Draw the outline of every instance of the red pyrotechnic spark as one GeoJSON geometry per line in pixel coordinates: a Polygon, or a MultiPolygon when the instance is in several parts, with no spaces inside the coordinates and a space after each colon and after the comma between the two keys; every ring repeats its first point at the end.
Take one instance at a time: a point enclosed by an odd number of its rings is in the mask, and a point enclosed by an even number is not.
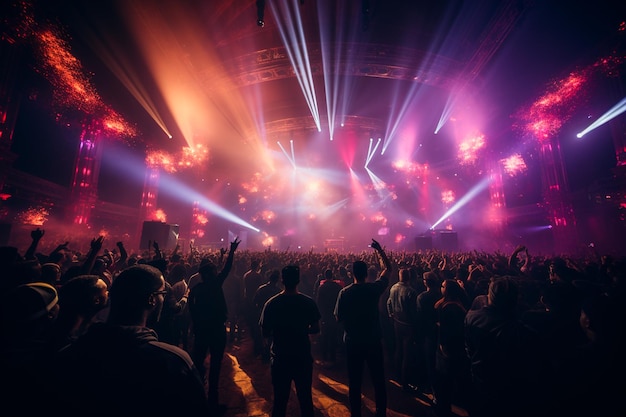
{"type": "Polygon", "coordinates": [[[146,156],[146,164],[151,168],[160,168],[169,173],[174,173],[182,169],[185,169],[200,165],[208,159],[208,151],[203,145],[197,145],[195,148],[183,147],[179,153],[173,154],[160,150],[149,151],[146,156]]]}
{"type": "Polygon", "coordinates": [[[198,144],[194,147],[183,147],[179,156],[178,165],[181,167],[191,167],[196,166],[203,163],[207,161],[209,155],[209,151],[203,144],[198,144]]]}
{"type": "Polygon", "coordinates": [[[172,155],[166,152],[159,150],[151,151],[146,155],[146,163],[149,168],[160,168],[167,172],[171,173],[176,172],[176,167],[172,155]]]}
{"type": "Polygon", "coordinates": [[[502,165],[504,170],[508,175],[513,176],[526,171],[527,169],[526,163],[520,154],[514,154],[507,158],[501,160],[502,165]]]}
{"type": "Polygon", "coordinates": [[[43,69],[47,76],[54,86],[54,94],[57,102],[68,108],[76,109],[88,114],[94,114],[98,107],[102,105],[99,95],[82,72],[81,62],[71,54],[70,49],[66,41],[51,30],[43,30],[36,34],[43,65],[43,69]]]}
{"type": "Polygon", "coordinates": [[[107,114],[103,117],[102,124],[105,129],[111,132],[120,136],[128,136],[130,137],[137,136],[137,132],[136,128],[131,125],[120,115],[111,109],[107,108],[106,110],[107,114]]]}
{"type": "Polygon", "coordinates": [[[207,216],[203,213],[199,213],[195,215],[194,216],[194,222],[197,224],[202,225],[206,225],[208,222],[209,221],[207,216]]]}
{"type": "Polygon", "coordinates": [[[48,219],[49,212],[47,208],[43,207],[30,207],[23,212],[18,214],[17,217],[18,221],[23,224],[30,225],[42,226],[48,219]]]}
{"type": "Polygon", "coordinates": [[[518,116],[521,121],[521,127],[524,132],[531,135],[541,141],[548,140],[556,135],[562,126],[572,115],[589,78],[587,70],[582,70],[577,72],[569,74],[566,78],[556,81],[550,84],[547,92],[540,97],[527,109],[522,110],[518,116]]]}

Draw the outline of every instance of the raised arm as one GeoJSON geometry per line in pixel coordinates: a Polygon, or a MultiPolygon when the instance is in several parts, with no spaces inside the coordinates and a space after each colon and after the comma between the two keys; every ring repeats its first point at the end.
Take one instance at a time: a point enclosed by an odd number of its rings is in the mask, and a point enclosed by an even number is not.
{"type": "Polygon", "coordinates": [[[37,247],[41,239],[45,235],[45,230],[38,228],[30,232],[32,240],[30,245],[25,253],[24,258],[28,260],[32,260],[36,259],[35,255],[37,247]]]}
{"type": "Polygon", "coordinates": [[[90,246],[90,250],[86,257],[86,258],[82,266],[81,265],[82,274],[90,274],[91,270],[92,269],[98,254],[102,247],[104,239],[104,236],[100,236],[91,240],[90,246]]]}
{"type": "Polygon", "coordinates": [[[230,248],[225,262],[223,268],[219,274],[220,278],[223,280],[225,280],[229,273],[233,265],[234,253],[241,241],[238,237],[234,237],[236,238],[230,243],[230,248]]]}
{"type": "Polygon", "coordinates": [[[389,281],[392,271],[392,265],[390,260],[378,241],[372,239],[371,247],[376,250],[377,254],[378,254],[383,265],[383,269],[380,275],[379,279],[383,279],[389,281]]]}

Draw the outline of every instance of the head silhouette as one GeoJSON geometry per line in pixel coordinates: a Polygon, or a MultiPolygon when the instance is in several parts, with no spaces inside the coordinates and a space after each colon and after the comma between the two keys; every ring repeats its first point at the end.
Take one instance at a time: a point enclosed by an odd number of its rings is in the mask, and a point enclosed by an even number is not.
{"type": "Polygon", "coordinates": [[[284,286],[286,290],[291,290],[295,289],[300,281],[300,271],[299,266],[295,265],[288,265],[283,268],[281,272],[282,280],[284,286]]]}

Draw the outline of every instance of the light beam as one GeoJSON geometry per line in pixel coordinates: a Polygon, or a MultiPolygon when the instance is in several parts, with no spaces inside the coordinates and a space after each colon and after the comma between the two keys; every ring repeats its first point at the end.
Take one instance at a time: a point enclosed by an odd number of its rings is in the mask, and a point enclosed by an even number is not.
{"type": "Polygon", "coordinates": [[[578,138],[582,138],[586,134],[600,126],[608,122],[622,113],[626,110],[626,98],[624,98],[590,125],[582,131],[576,135],[578,138]]]}

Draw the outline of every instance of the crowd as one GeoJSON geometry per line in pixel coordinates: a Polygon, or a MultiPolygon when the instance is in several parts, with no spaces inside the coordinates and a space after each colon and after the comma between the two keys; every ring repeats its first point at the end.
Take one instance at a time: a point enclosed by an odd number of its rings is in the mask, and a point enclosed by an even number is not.
{"type": "Polygon", "coordinates": [[[411,395],[428,395],[438,416],[452,415],[452,405],[462,406],[472,417],[509,416],[626,416],[624,337],[626,313],[626,260],[591,252],[585,257],[533,255],[522,245],[509,254],[497,252],[387,251],[374,239],[368,249],[358,253],[237,250],[240,242],[236,237],[226,249],[202,251],[192,246],[163,251],[155,241],[146,251],[128,251],[123,242],[108,242],[101,236],[92,239],[85,253],[70,249],[70,242],[62,242],[47,250],[38,247],[46,231],[35,229],[28,248],[0,247],[0,305],[3,396],[0,406],[3,415],[37,415],[54,409],[67,415],[222,415],[225,410],[218,397],[222,357],[229,342],[251,337],[256,357],[270,368],[274,390],[272,417],[284,416],[292,380],[295,384],[302,416],[313,416],[311,393],[312,366],[344,367],[349,381],[349,403],[352,417],[360,417],[362,373],[367,369],[375,389],[376,416],[387,416],[386,382],[391,379],[411,395]]]}

